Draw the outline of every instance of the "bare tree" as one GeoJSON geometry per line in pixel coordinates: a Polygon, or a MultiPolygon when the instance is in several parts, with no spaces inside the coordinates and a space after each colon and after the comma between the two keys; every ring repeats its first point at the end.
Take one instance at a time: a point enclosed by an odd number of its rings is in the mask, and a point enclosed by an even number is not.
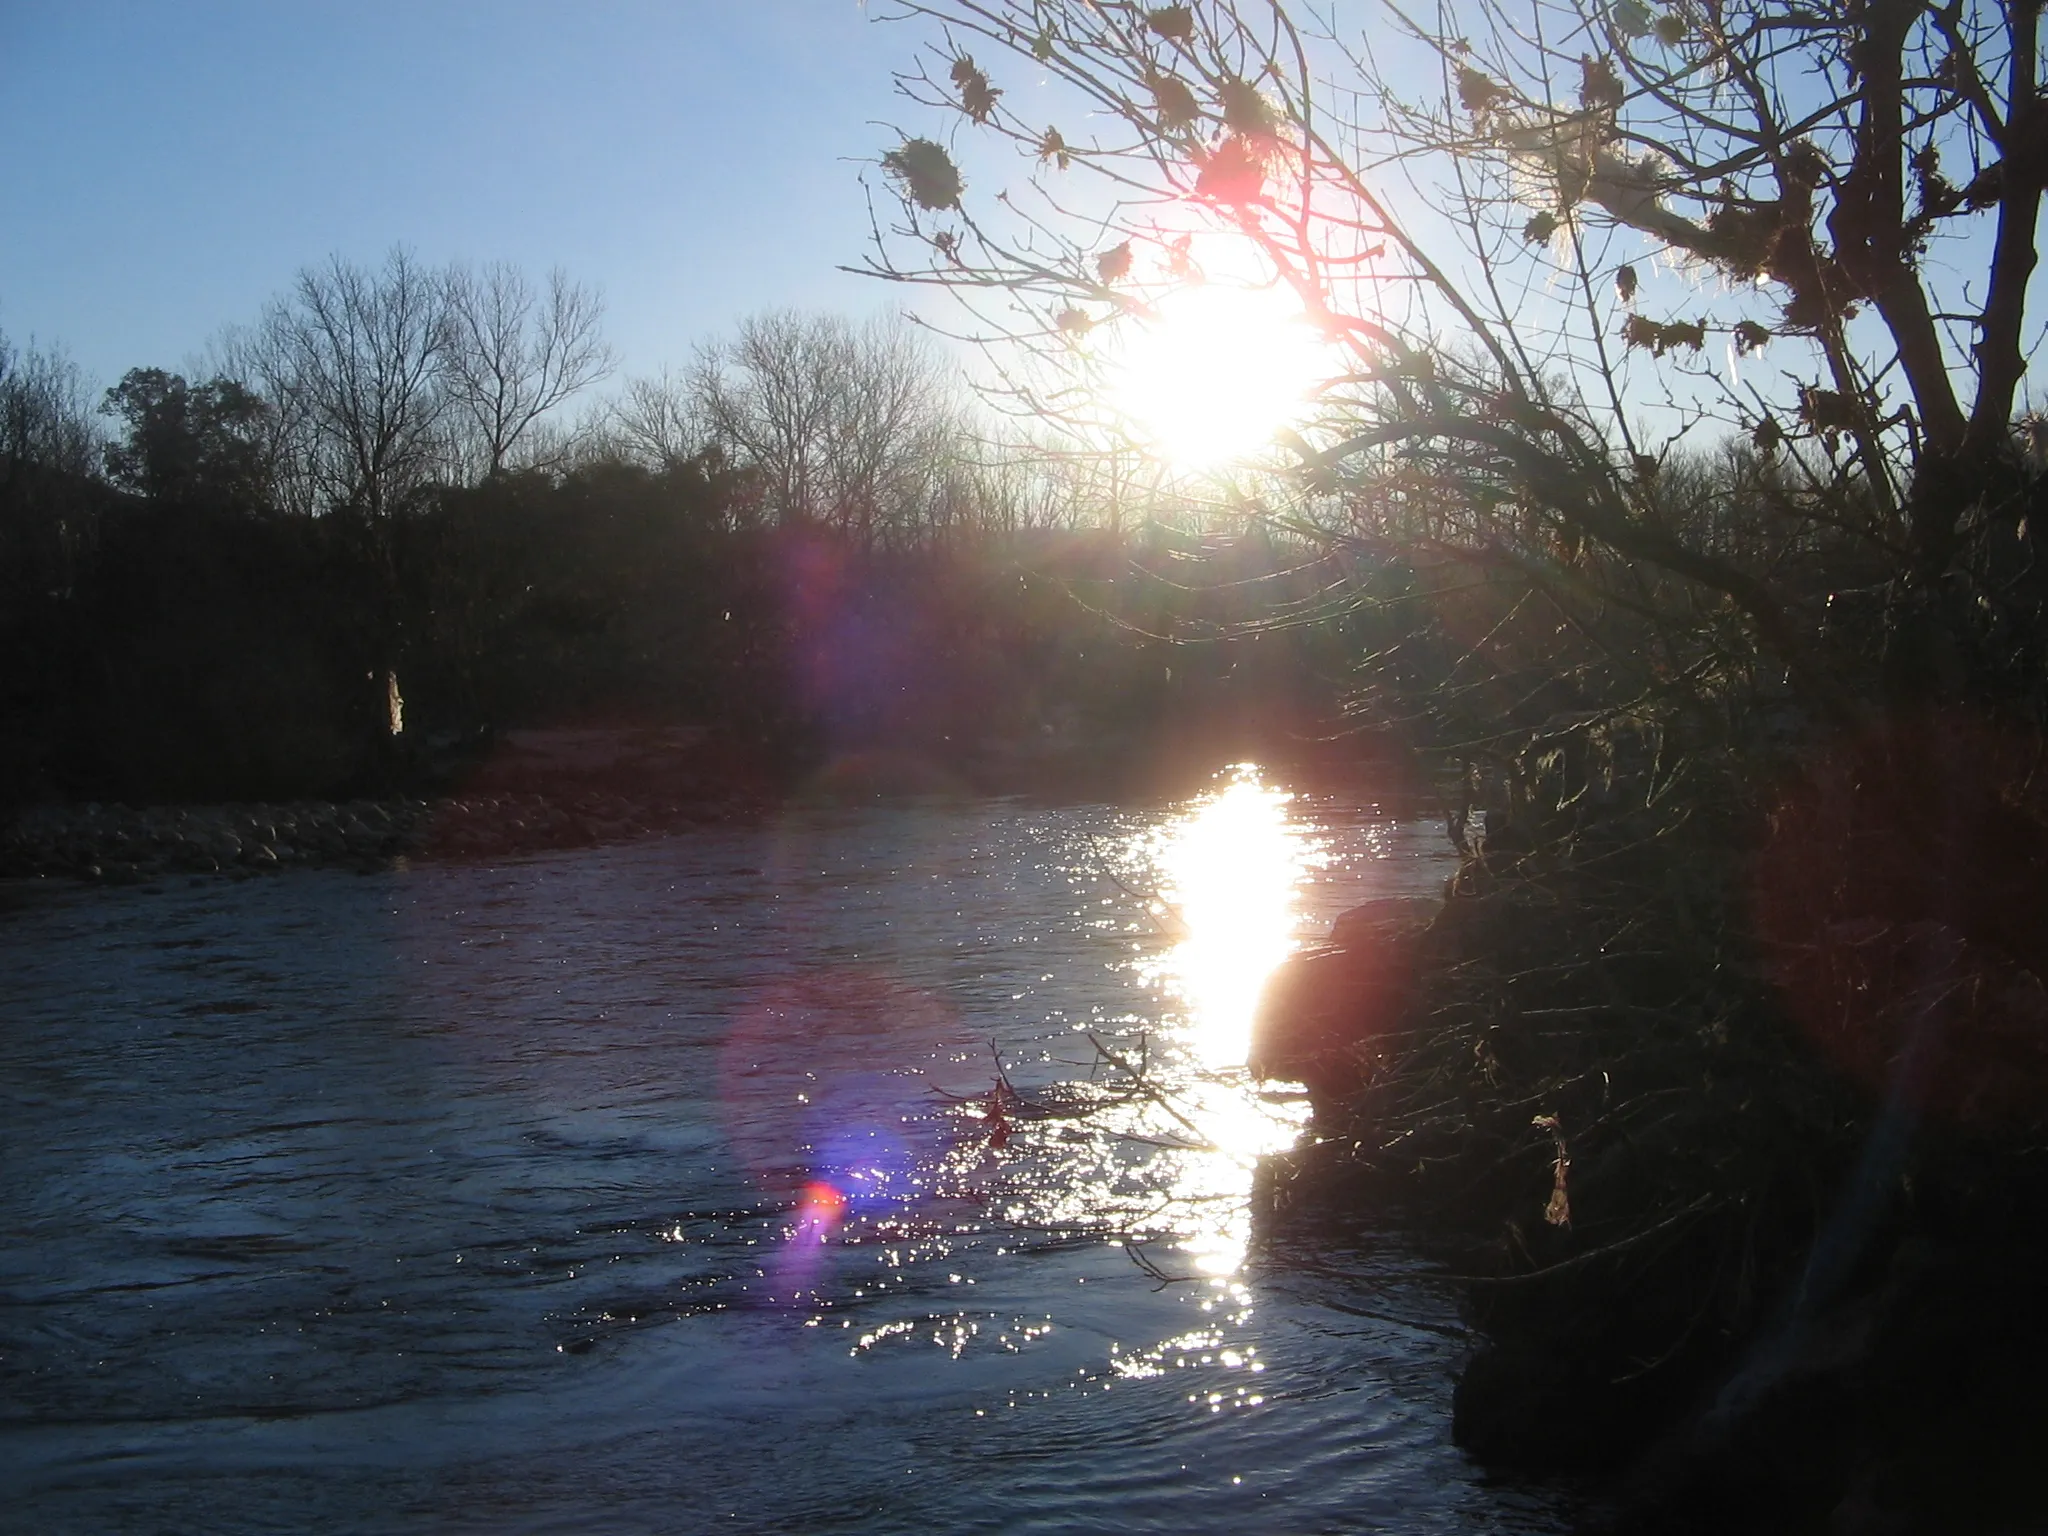
{"type": "Polygon", "coordinates": [[[732,339],[702,347],[688,379],[695,412],[736,461],[763,477],[771,515],[780,521],[830,526],[865,544],[912,537],[929,522],[948,443],[958,430],[956,389],[927,337],[900,321],[878,320],[857,327],[841,318],[783,311],[744,320],[732,339]]]}
{"type": "Polygon", "coordinates": [[[610,374],[616,361],[599,331],[604,306],[596,292],[575,283],[559,268],[552,270],[541,293],[517,267],[495,262],[478,272],[465,267],[451,268],[446,277],[448,337],[445,358],[445,386],[464,437],[487,476],[499,473],[516,462],[541,463],[560,456],[567,443],[562,434],[536,434],[544,419],[581,391],[610,374]]]}
{"type": "MultiPolygon", "coordinates": [[[[75,364],[60,352],[32,345],[19,351],[0,334],[0,603],[7,608],[71,589],[95,528],[93,482],[100,467],[102,441],[84,380],[75,364]]],[[[14,619],[13,612],[0,612],[0,618],[14,619]]]]}
{"type": "Polygon", "coordinates": [[[226,327],[210,341],[201,360],[205,376],[232,381],[263,401],[266,408],[255,421],[257,453],[270,468],[271,498],[279,510],[306,517],[327,511],[326,488],[315,467],[321,450],[312,410],[312,391],[298,388],[287,335],[260,320],[257,324],[226,327]]]}
{"type": "Polygon", "coordinates": [[[609,436],[616,455],[655,471],[670,470],[696,457],[712,439],[712,432],[699,413],[690,383],[665,369],[658,375],[628,380],[623,393],[611,404],[602,429],[609,436]]]}
{"type": "Polygon", "coordinates": [[[402,509],[415,493],[449,471],[447,362],[451,345],[444,282],[402,248],[394,248],[373,272],[335,257],[321,267],[302,270],[290,291],[269,305],[255,329],[231,347],[257,393],[277,406],[289,458],[302,484],[301,499],[325,508],[352,508],[380,520],[402,509]]]}
{"type": "Polygon", "coordinates": [[[86,386],[76,365],[61,353],[33,346],[21,352],[0,334],[0,473],[9,479],[35,471],[87,478],[97,471],[101,440],[86,386]]]}
{"type": "Polygon", "coordinates": [[[2027,481],[2011,432],[2023,383],[2048,130],[2035,6],[1883,0],[1788,9],[1765,0],[1672,5],[1460,0],[1418,17],[1389,4],[1363,33],[1284,0],[1214,0],[1154,7],[1075,0],[904,0],[897,13],[936,24],[925,62],[900,79],[910,97],[1013,144],[1020,168],[998,199],[976,202],[940,141],[913,137],[883,157],[902,215],[880,231],[872,270],[895,280],[949,285],[981,307],[986,333],[1056,354],[1143,316],[1217,257],[1287,287],[1339,350],[1318,419],[1299,432],[1293,500],[1274,515],[1318,537],[1482,568],[1571,617],[1626,602],[1671,616],[1654,672],[1689,670],[1705,632],[1761,648],[1822,713],[1854,716],[1884,698],[1954,689],[1972,635],[2012,620],[2027,481]],[[1804,526],[1764,561],[1706,535],[1760,493],[1754,473],[1693,486],[1691,521],[1674,519],[1664,477],[1689,451],[1733,438],[1770,466],[1772,515],[1804,526]],[[1891,585],[1892,617],[1880,644],[1825,651],[1827,589],[1793,555],[1820,544],[1855,551],[1891,585]],[[1051,83],[1024,116],[1000,60],[1051,83]]]}

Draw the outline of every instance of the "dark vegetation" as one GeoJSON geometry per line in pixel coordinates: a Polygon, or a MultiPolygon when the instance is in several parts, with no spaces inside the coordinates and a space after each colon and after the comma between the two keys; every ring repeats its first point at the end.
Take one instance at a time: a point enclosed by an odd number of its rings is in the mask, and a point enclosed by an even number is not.
{"type": "Polygon", "coordinates": [[[1352,571],[1329,607],[1390,617],[1360,676],[1359,718],[1396,724],[1440,765],[1465,868],[1429,926],[1392,935],[1365,917],[1281,982],[1265,1052],[1310,1077],[1323,1142],[1275,1183],[1284,1205],[1426,1212],[1447,1228],[1480,1342],[1458,1385],[1457,1435],[1491,1464],[1594,1476],[1614,1521],[1646,1530],[1979,1531],[2038,1529],[2039,1381],[2048,1347],[2037,1298],[2048,1122],[2048,593],[2038,555],[2048,487],[2025,394],[2048,142],[2038,5],[1468,3],[1382,10],[1334,35],[1319,8],[1210,1],[1161,6],[903,0],[932,26],[904,94],[1019,156],[999,203],[963,186],[936,137],[882,161],[901,198],[870,264],[884,278],[957,287],[993,331],[1052,354],[1136,322],[1215,251],[1221,272],[1258,271],[1322,323],[1345,367],[1284,458],[1243,488],[1271,522],[1352,571]]]}
{"type": "MultiPolygon", "coordinates": [[[[0,689],[0,801],[203,802],[567,790],[604,771],[549,764],[535,730],[631,737],[634,752],[583,742],[618,770],[603,787],[649,801],[761,799],[810,782],[843,790],[1160,786],[1241,755],[1331,756],[1325,729],[1346,673],[1347,641],[1331,628],[1258,628],[1246,582],[1277,579],[1311,592],[1314,571],[1279,574],[1295,554],[1260,536],[1217,537],[1152,519],[1125,534],[1069,507],[1033,510],[1029,479],[972,481],[968,428],[929,405],[874,421],[860,415],[887,388],[938,396],[944,381],[930,355],[905,353],[902,333],[773,316],[742,333],[760,352],[724,394],[709,360],[691,390],[641,383],[618,411],[524,461],[452,432],[453,396],[433,406],[450,440],[404,451],[405,426],[351,421],[362,400],[278,373],[269,396],[223,374],[199,385],[160,370],[131,371],[95,411],[61,361],[45,353],[0,357],[0,400],[12,415],[0,453],[0,644],[11,661],[0,689]],[[743,388],[783,366],[808,374],[797,410],[872,449],[865,482],[840,457],[781,455],[743,388]],[[293,439],[292,421],[339,422],[293,439]]],[[[339,268],[308,283],[323,301],[330,281],[373,321],[402,305],[415,274],[402,263],[378,276],[339,268]]]]}

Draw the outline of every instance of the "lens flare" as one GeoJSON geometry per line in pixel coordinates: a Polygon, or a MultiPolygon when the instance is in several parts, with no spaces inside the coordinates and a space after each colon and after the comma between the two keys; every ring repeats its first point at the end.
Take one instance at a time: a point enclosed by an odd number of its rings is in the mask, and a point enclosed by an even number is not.
{"type": "Polygon", "coordinates": [[[814,1181],[804,1187],[800,1194],[797,1225],[791,1241],[798,1243],[823,1243],[840,1223],[846,1208],[846,1197],[832,1184],[822,1181],[814,1181]]]}

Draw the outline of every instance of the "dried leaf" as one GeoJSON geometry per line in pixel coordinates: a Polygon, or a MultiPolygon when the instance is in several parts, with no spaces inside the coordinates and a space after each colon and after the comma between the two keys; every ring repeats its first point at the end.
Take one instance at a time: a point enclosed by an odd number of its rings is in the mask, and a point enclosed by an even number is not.
{"type": "Polygon", "coordinates": [[[1638,314],[1631,314],[1624,323],[1621,334],[1626,346],[1647,348],[1656,357],[1682,345],[1697,353],[1705,347],[1706,321],[1660,323],[1638,314]]]}
{"type": "Polygon", "coordinates": [[[1192,92],[1182,81],[1170,75],[1155,75],[1150,83],[1161,127],[1169,130],[1188,127],[1197,122],[1201,115],[1199,104],[1192,92]]]}
{"type": "Polygon", "coordinates": [[[1051,62],[1055,55],[1055,37],[1051,27],[1047,26],[1034,38],[1031,50],[1034,60],[1041,62],[1051,62]]]}
{"type": "Polygon", "coordinates": [[[1562,1169],[1567,1165],[1560,1163],[1553,1190],[1544,1212],[1544,1221],[1555,1226],[1569,1226],[1571,1222],[1571,1210],[1565,1181],[1562,1169]]]}
{"type": "Polygon", "coordinates": [[[996,101],[1003,93],[1001,89],[992,87],[986,74],[975,65],[971,57],[963,55],[955,60],[951,68],[951,78],[960,92],[962,109],[976,124],[986,124],[994,109],[996,101]]]}
{"type": "Polygon", "coordinates": [[[1632,305],[1639,287],[1638,276],[1632,264],[1624,264],[1617,269],[1615,276],[1615,286],[1618,299],[1623,305],[1632,305]]]}
{"type": "Polygon", "coordinates": [[[1649,34],[1652,29],[1652,17],[1646,7],[1634,0],[1618,0],[1609,13],[1610,21],[1616,31],[1631,39],[1639,39],[1649,34]]]}
{"type": "Polygon", "coordinates": [[[1827,177],[1829,170],[1827,158],[1809,139],[1800,139],[1785,152],[1781,173],[1786,181],[1795,186],[1817,189],[1827,177]]]}
{"type": "Polygon", "coordinates": [[[1686,20],[1678,13],[1668,12],[1656,18],[1653,29],[1658,41],[1667,48],[1676,48],[1683,42],[1687,34],[1686,20]]]}
{"type": "Polygon", "coordinates": [[[1624,95],[1622,84],[1611,63],[1607,58],[1582,55],[1580,97],[1583,107],[1593,111],[1612,111],[1620,106],[1624,95]]]}
{"type": "Polygon", "coordinates": [[[1183,234],[1170,241],[1168,246],[1170,274],[1177,279],[1186,279],[1192,274],[1193,268],[1191,253],[1191,235],[1183,234]]]}
{"type": "Polygon", "coordinates": [[[1852,400],[1843,393],[1811,386],[1802,386],[1799,391],[1799,416],[1809,429],[1818,432],[1833,432],[1855,427],[1856,415],[1852,400]]]}
{"type": "Polygon", "coordinates": [[[1069,147],[1055,127],[1048,126],[1039,143],[1038,154],[1041,162],[1052,162],[1062,172],[1070,167],[1072,158],[1069,147]]]}
{"type": "Polygon", "coordinates": [[[1092,328],[1094,322],[1086,313],[1076,308],[1071,307],[1061,311],[1056,318],[1056,324],[1063,333],[1077,336],[1085,333],[1092,328]]]}
{"type": "Polygon", "coordinates": [[[1172,42],[1184,44],[1192,40],[1194,32],[1194,18],[1189,6],[1175,4],[1147,11],[1147,24],[1154,33],[1172,42]]]}
{"type": "Polygon", "coordinates": [[[1125,240],[1117,246],[1101,254],[1096,263],[1098,273],[1103,283],[1113,283],[1128,275],[1132,264],[1132,253],[1130,240],[1125,240]]]}
{"type": "Polygon", "coordinates": [[[1220,89],[1223,120],[1228,129],[1245,134],[1271,134],[1275,123],[1275,114],[1269,101],[1257,88],[1248,82],[1233,77],[1225,80],[1220,89]]]}
{"type": "Polygon", "coordinates": [[[1663,329],[1669,345],[1675,347],[1681,345],[1688,347],[1695,352],[1703,351],[1706,338],[1706,321],[1702,319],[1691,323],[1670,322],[1663,329]]]}
{"type": "Polygon", "coordinates": [[[1555,215],[1547,211],[1541,211],[1531,217],[1524,225],[1522,231],[1523,238],[1533,244],[1547,244],[1554,236],[1559,226],[1559,221],[1555,215]]]}
{"type": "Polygon", "coordinates": [[[1738,357],[1759,350],[1771,339],[1771,332],[1757,322],[1746,320],[1737,323],[1733,329],[1733,340],[1738,357]]]}
{"type": "Polygon", "coordinates": [[[1758,422],[1751,435],[1752,442],[1760,453],[1767,458],[1773,456],[1784,440],[1784,432],[1772,416],[1766,415],[1758,422]]]}
{"type": "Polygon", "coordinates": [[[1570,1226],[1571,1214],[1567,1183],[1570,1161],[1568,1149],[1559,1117],[1552,1113],[1533,1117],[1532,1126],[1548,1130],[1554,1147],[1553,1188],[1544,1213],[1545,1222],[1554,1226],[1570,1226]]]}
{"type": "Polygon", "coordinates": [[[1240,205],[1255,201],[1263,192],[1265,177],[1265,157],[1252,142],[1240,135],[1227,139],[1208,156],[1199,173],[1195,190],[1197,195],[1225,204],[1240,205]]]}
{"type": "Polygon", "coordinates": [[[1503,89],[1482,71],[1466,66],[1460,68],[1458,76],[1458,96],[1465,108],[1476,117],[1484,116],[1504,93],[1503,89]]]}
{"type": "Polygon", "coordinates": [[[882,167],[900,181],[913,201],[928,210],[939,210],[956,206],[964,189],[962,178],[944,148],[935,142],[924,138],[912,138],[882,157],[882,167]]]}

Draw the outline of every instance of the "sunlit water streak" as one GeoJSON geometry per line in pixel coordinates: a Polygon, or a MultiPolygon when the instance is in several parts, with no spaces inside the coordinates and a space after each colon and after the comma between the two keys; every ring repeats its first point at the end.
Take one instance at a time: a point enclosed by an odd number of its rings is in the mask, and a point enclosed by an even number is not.
{"type": "Polygon", "coordinates": [[[1257,1147],[1297,1133],[1296,1110],[1248,1096],[1238,1066],[1251,973],[1358,898],[1429,889],[1443,872],[1438,834],[1356,807],[1295,799],[1243,779],[1185,806],[1122,808],[960,801],[795,813],[776,823],[483,867],[431,866],[369,878],[323,871],[151,891],[31,891],[0,916],[0,1466],[9,1515],[38,1530],[987,1530],[1552,1529],[1540,1507],[1474,1484],[1444,1437],[1448,1304],[1390,1238],[1303,1266],[1251,1236],[1245,1196],[1257,1147]],[[1164,1098],[1085,1118],[1030,1119],[1022,1107],[1113,1085],[1088,1038],[1148,1067],[1164,1098]],[[1196,1276],[1161,1289],[1125,1255],[1125,1237],[1162,1271],[1196,1276]],[[990,1114],[998,1059],[1019,1101],[990,1114]],[[1365,1275],[1374,1322],[1333,1268],[1365,1275]]]}

